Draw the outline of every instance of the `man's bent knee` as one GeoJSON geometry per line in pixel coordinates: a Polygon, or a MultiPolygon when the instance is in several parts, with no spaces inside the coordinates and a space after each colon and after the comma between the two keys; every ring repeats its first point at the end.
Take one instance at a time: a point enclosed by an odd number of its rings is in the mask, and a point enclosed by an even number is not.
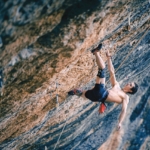
{"type": "Polygon", "coordinates": [[[100,78],[105,78],[105,69],[106,68],[102,69],[99,68],[97,76],[100,78]]]}

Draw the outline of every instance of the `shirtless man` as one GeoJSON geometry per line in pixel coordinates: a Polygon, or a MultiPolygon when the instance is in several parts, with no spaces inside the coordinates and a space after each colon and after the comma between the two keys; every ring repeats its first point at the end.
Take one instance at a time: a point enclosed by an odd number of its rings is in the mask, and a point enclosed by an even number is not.
{"type": "Polygon", "coordinates": [[[90,100],[94,102],[104,102],[104,101],[108,102],[112,102],[120,104],[122,103],[122,110],[119,117],[118,128],[119,130],[125,117],[126,112],[128,103],[129,101],[129,96],[126,94],[134,94],[136,93],[138,89],[138,85],[134,82],[133,82],[126,84],[122,89],[119,84],[116,80],[114,68],[111,60],[111,56],[107,50],[106,54],[108,63],[108,68],[110,75],[110,80],[112,87],[109,91],[105,87],[105,64],[100,55],[99,52],[102,47],[102,44],[101,44],[96,48],[91,51],[96,58],[96,62],[98,66],[99,69],[98,72],[96,79],[96,83],[94,88],[90,90],[85,91],[81,91],[77,89],[75,89],[71,91],[68,92],[69,95],[76,95],[81,96],[90,100]]]}

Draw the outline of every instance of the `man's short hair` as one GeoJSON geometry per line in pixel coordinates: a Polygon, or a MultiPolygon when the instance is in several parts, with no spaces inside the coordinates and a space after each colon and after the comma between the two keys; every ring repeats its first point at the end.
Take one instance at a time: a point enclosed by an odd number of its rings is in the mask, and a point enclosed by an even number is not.
{"type": "Polygon", "coordinates": [[[130,94],[135,94],[136,93],[138,89],[138,85],[134,82],[134,87],[131,88],[132,92],[127,92],[130,94]]]}

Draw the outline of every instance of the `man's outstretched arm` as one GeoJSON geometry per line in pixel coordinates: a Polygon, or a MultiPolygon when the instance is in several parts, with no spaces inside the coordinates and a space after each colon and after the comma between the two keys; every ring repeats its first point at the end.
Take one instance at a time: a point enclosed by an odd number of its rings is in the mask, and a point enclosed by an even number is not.
{"type": "Polygon", "coordinates": [[[120,129],[123,121],[125,117],[128,103],[129,102],[129,98],[126,94],[126,98],[123,100],[122,105],[122,110],[119,117],[118,129],[120,129]]]}
{"type": "Polygon", "coordinates": [[[119,84],[118,83],[116,80],[114,67],[111,60],[111,54],[110,56],[109,52],[108,50],[106,54],[108,63],[108,68],[110,75],[110,81],[112,86],[117,85],[115,84],[119,84]]]}

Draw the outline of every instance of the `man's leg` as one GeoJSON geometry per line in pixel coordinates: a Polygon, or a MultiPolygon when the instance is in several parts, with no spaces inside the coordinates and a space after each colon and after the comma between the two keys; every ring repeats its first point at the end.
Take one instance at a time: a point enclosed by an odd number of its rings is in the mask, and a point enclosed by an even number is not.
{"type": "Polygon", "coordinates": [[[96,81],[97,84],[101,84],[99,83],[105,84],[105,75],[104,77],[105,69],[105,64],[98,51],[96,51],[92,54],[94,54],[96,58],[96,62],[99,68],[97,76],[96,81]]]}
{"type": "MultiPolygon", "coordinates": [[[[94,54],[96,58],[96,62],[98,66],[99,69],[98,72],[96,80],[96,84],[101,84],[99,83],[104,84],[105,84],[105,64],[98,51],[99,50],[96,50],[92,53],[94,54]]],[[[87,99],[85,95],[85,93],[88,91],[82,91],[82,95],[81,96],[86,99],[87,99]]]]}
{"type": "MultiPolygon", "coordinates": [[[[96,59],[96,62],[99,68],[96,80],[96,81],[97,84],[101,84],[99,83],[105,84],[105,78],[104,74],[105,64],[98,51],[100,51],[101,47],[102,49],[102,44],[99,44],[97,48],[93,49],[91,52],[95,55],[96,59]]],[[[81,97],[86,98],[85,93],[88,91],[81,91],[77,89],[75,89],[73,90],[68,92],[69,95],[74,95],[83,96],[81,97]]]]}

